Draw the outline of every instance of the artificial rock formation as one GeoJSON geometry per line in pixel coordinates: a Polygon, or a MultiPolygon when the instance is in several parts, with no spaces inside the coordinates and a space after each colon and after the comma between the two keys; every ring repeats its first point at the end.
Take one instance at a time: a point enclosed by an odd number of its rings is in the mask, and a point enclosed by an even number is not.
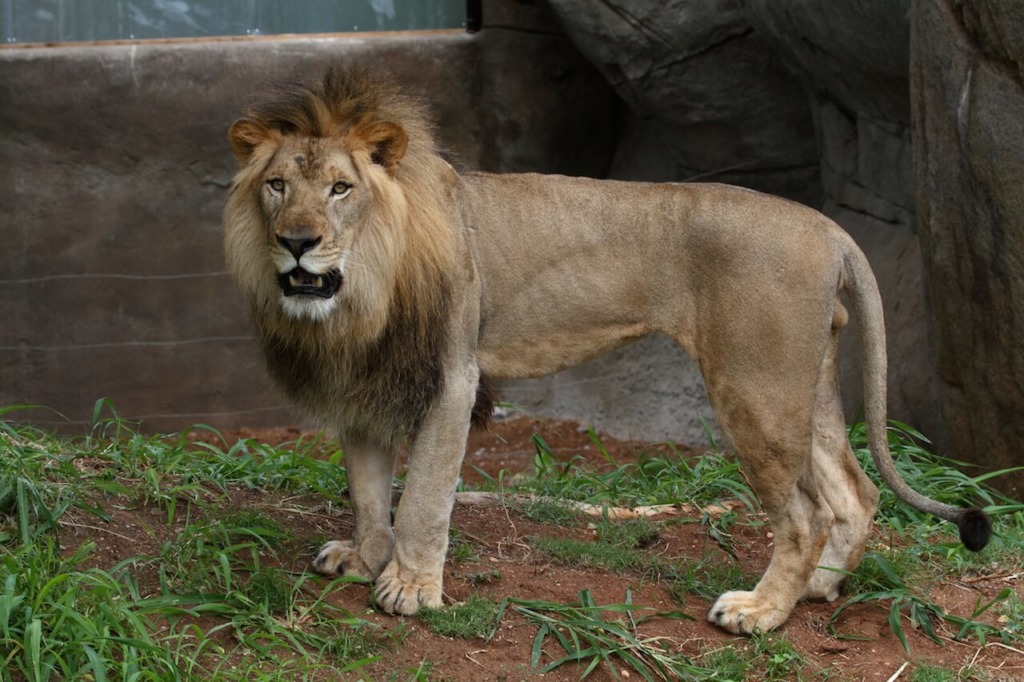
{"type": "MultiPolygon", "coordinates": [[[[1024,127],[1024,5],[1018,0],[609,0],[548,0],[582,52],[596,65],[629,108],[611,175],[650,180],[722,180],[787,195],[824,210],[856,238],[872,262],[882,290],[889,336],[890,415],[909,422],[934,439],[941,450],[997,468],[1019,465],[1024,435],[1024,127]]],[[[855,334],[845,335],[841,380],[848,410],[861,401],[859,350],[855,334]]],[[[614,376],[616,358],[606,369],[614,376]]]]}
{"type": "Polygon", "coordinates": [[[597,3],[584,0],[549,0],[576,46],[596,65],[629,108],[629,117],[610,176],[619,178],[674,180],[711,180],[741,184],[814,203],[820,198],[812,120],[800,82],[789,73],[770,44],[756,33],[740,0],[615,0],[597,3]]]}
{"type": "MultiPolygon", "coordinates": [[[[931,343],[930,318],[920,245],[916,232],[914,159],[911,137],[909,71],[910,0],[844,0],[840,2],[797,0],[745,0],[752,22],[775,46],[793,72],[800,75],[806,85],[817,126],[824,203],[819,208],[842,225],[858,242],[870,259],[882,291],[888,335],[890,415],[918,427],[940,445],[946,445],[947,433],[940,406],[939,385],[931,343]]],[[[861,403],[859,344],[855,333],[847,333],[842,342],[840,370],[848,414],[861,403]]]]}
{"type": "MultiPolygon", "coordinates": [[[[944,411],[956,453],[999,469],[1021,464],[1024,441],[1024,173],[1024,5],[1017,0],[920,0],[913,5],[912,94],[920,235],[931,288],[944,411]]],[[[1016,475],[1017,489],[1024,488],[1024,476],[1016,475]]]]}
{"type": "MultiPolygon", "coordinates": [[[[871,260],[882,288],[889,334],[891,415],[914,424],[939,442],[944,438],[933,353],[929,352],[929,326],[920,250],[915,230],[914,182],[909,93],[909,0],[867,0],[835,2],[796,0],[607,0],[548,0],[578,47],[605,76],[629,108],[610,176],[646,180],[708,180],[730,182],[786,196],[823,210],[855,236],[871,260]]],[[[693,392],[677,388],[695,380],[693,370],[674,369],[680,362],[666,344],[651,340],[640,352],[657,358],[653,393],[664,393],[662,384],[672,384],[684,402],[707,416],[708,408],[692,401],[693,392]]],[[[860,349],[854,329],[844,337],[840,372],[849,417],[854,417],[862,397],[860,349]]],[[[608,377],[627,376],[622,398],[642,410],[663,410],[642,400],[646,374],[620,371],[614,358],[602,362],[608,377]]],[[[565,391],[577,393],[591,370],[582,368],[562,379],[565,391]]],[[[603,416],[605,406],[577,395],[578,411],[592,410],[603,416]]],[[[603,418],[601,422],[619,430],[621,420],[603,418]]],[[[620,361],[629,363],[634,353],[623,353],[620,361]]]]}

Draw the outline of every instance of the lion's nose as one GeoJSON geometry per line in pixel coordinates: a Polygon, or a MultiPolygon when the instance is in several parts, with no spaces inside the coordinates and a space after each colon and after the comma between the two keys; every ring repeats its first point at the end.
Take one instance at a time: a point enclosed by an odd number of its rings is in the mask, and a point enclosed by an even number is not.
{"type": "Polygon", "coordinates": [[[321,237],[317,237],[312,239],[306,238],[290,238],[279,236],[277,238],[278,243],[286,249],[298,260],[305,253],[316,247],[321,241],[321,237]]]}

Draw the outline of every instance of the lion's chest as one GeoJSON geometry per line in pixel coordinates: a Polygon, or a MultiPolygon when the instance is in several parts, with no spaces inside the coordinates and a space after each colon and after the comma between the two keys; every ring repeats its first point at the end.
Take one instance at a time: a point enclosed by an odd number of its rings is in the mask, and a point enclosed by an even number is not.
{"type": "Polygon", "coordinates": [[[399,325],[389,325],[378,340],[360,347],[342,343],[330,343],[325,339],[298,338],[272,333],[262,335],[262,346],[268,369],[274,382],[296,406],[323,426],[337,428],[343,440],[367,441],[391,446],[403,438],[417,432],[426,413],[444,385],[439,348],[433,343],[410,344],[399,325]]]}

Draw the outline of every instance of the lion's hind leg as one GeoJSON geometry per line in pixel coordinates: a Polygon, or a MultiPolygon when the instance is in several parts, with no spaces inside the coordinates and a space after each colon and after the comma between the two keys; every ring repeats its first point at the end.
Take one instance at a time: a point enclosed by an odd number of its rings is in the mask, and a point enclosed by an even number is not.
{"type": "Polygon", "coordinates": [[[379,575],[392,557],[395,541],[391,525],[391,491],[395,460],[395,451],[381,451],[375,448],[357,445],[345,447],[345,462],[351,500],[355,517],[355,530],[352,540],[331,540],[321,547],[313,561],[313,569],[326,576],[351,575],[374,579],[379,575]]]}
{"type": "Polygon", "coordinates": [[[719,597],[708,614],[708,620],[733,633],[746,634],[773,629],[785,622],[798,600],[803,596],[829,536],[835,516],[820,492],[811,457],[816,383],[823,347],[818,353],[812,344],[782,343],[764,348],[767,354],[755,365],[739,362],[729,351],[743,336],[717,336],[717,357],[701,363],[709,396],[721,426],[733,443],[747,477],[768,516],[774,535],[773,555],[766,572],[752,591],[729,591],[719,597]]]}
{"type": "Polygon", "coordinates": [[[838,598],[849,573],[857,567],[864,553],[878,497],[877,489],[860,468],[845,438],[845,433],[838,438],[816,438],[812,449],[813,469],[818,488],[835,517],[826,545],[802,598],[813,601],[833,601],[838,598]]]}
{"type": "Polygon", "coordinates": [[[878,500],[878,490],[861,468],[849,445],[840,398],[835,362],[837,343],[834,332],[832,341],[823,362],[817,391],[812,452],[812,469],[818,488],[836,517],[827,543],[819,562],[819,567],[813,574],[804,595],[805,599],[833,601],[838,597],[849,573],[856,568],[865,550],[878,500]]]}
{"type": "MultiPolygon", "coordinates": [[[[806,477],[788,477],[783,472],[780,482],[784,480],[789,491],[788,500],[772,499],[773,495],[759,495],[770,520],[774,538],[774,547],[771,561],[765,573],[752,591],[732,591],[722,594],[709,611],[708,620],[730,632],[742,634],[771,630],[781,625],[787,620],[795,605],[804,594],[828,538],[833,519],[831,511],[806,477]]],[[[779,451],[769,447],[765,452],[773,454],[779,451]]]]}

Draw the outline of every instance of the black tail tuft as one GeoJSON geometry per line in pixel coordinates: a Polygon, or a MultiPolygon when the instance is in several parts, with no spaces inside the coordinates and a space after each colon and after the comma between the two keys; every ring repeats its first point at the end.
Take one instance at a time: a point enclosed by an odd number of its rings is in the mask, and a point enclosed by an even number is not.
{"type": "Polygon", "coordinates": [[[961,541],[968,550],[979,551],[987,545],[991,537],[992,531],[991,521],[987,514],[976,508],[970,508],[963,511],[957,521],[961,541]]]}

